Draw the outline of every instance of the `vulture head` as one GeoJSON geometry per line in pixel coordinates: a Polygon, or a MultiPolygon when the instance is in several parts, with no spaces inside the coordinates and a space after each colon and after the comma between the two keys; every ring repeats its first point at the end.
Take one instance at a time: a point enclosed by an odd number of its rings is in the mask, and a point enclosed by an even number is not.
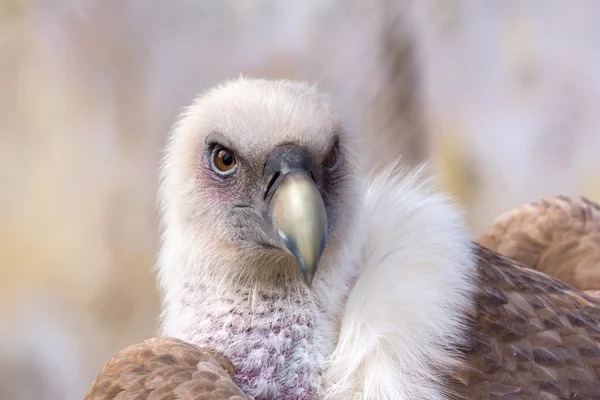
{"type": "Polygon", "coordinates": [[[329,96],[306,84],[285,81],[247,80],[242,79],[216,88],[198,98],[184,114],[171,136],[163,169],[162,201],[167,235],[177,234],[190,257],[203,258],[209,251],[218,264],[192,263],[203,268],[202,273],[229,280],[294,282],[301,278],[310,287],[321,262],[326,265],[340,250],[338,233],[348,231],[357,207],[357,164],[354,140],[348,133],[329,96]]]}

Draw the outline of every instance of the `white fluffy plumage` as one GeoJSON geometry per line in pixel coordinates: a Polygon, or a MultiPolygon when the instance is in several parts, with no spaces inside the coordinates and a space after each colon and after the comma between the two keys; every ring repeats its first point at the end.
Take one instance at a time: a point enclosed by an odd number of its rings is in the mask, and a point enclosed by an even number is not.
{"type": "Polygon", "coordinates": [[[360,260],[362,270],[344,306],[339,335],[334,352],[329,357],[325,374],[327,385],[327,399],[445,399],[446,395],[440,373],[449,368],[457,368],[459,360],[453,349],[460,343],[464,311],[472,308],[474,261],[472,254],[470,239],[460,214],[451,204],[448,197],[437,191],[435,181],[426,177],[426,169],[422,168],[394,176],[392,167],[372,178],[365,195],[364,223],[359,229],[368,232],[360,260]]]}
{"type": "Polygon", "coordinates": [[[261,399],[445,399],[443,373],[459,364],[456,348],[460,341],[464,311],[472,308],[475,262],[469,235],[460,212],[427,174],[426,168],[401,172],[394,165],[374,177],[361,176],[360,137],[344,128],[343,119],[330,97],[311,84],[238,78],[203,94],[184,113],[171,134],[162,170],[160,197],[164,239],[157,268],[163,297],[163,333],[227,354],[236,367],[236,383],[247,393],[261,399]],[[258,175],[247,171],[227,187],[206,178],[203,148],[215,132],[232,147],[250,172],[252,164],[260,166],[267,154],[281,144],[290,143],[306,148],[314,160],[324,156],[339,134],[341,165],[340,180],[328,187],[334,200],[327,210],[332,227],[313,286],[309,288],[301,279],[294,259],[279,249],[267,249],[237,240],[237,230],[260,228],[232,223],[229,206],[261,182],[258,175]]]}

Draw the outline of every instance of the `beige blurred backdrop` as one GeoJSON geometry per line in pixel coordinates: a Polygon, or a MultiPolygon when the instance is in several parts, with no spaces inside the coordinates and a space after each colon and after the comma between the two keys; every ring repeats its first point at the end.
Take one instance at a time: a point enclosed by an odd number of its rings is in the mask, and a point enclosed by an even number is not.
{"type": "Polygon", "coordinates": [[[474,235],[480,232],[497,214],[544,195],[580,193],[600,202],[600,24],[600,2],[547,0],[528,1],[408,0],[345,1],[203,0],[0,0],[0,399],[80,399],[104,362],[124,346],[154,335],[159,305],[152,268],[157,248],[157,218],[155,210],[156,170],[166,135],[175,116],[200,90],[241,73],[256,76],[314,80],[337,95],[347,109],[351,124],[369,138],[365,149],[373,169],[388,164],[401,155],[409,165],[431,158],[435,169],[466,210],[474,235]]]}

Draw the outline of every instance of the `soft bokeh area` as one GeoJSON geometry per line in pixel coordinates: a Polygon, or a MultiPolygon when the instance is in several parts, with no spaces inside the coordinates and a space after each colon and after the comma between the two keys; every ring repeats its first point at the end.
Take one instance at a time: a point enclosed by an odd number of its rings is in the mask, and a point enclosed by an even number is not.
{"type": "Polygon", "coordinates": [[[154,334],[160,305],[152,270],[158,242],[155,205],[156,171],[166,133],[178,112],[200,91],[227,78],[244,75],[315,80],[338,97],[348,111],[350,125],[369,137],[365,150],[373,168],[385,166],[401,155],[411,165],[433,157],[433,166],[464,207],[474,234],[479,233],[497,214],[544,195],[580,193],[600,202],[600,1],[481,1],[453,0],[299,1],[23,0],[0,1],[0,351],[0,399],[80,400],[104,362],[119,349],[154,334]]]}

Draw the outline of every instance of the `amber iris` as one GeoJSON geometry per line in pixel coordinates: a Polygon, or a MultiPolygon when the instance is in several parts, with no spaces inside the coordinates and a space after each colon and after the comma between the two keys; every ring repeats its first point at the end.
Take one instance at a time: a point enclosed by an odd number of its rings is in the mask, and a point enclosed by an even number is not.
{"type": "Polygon", "coordinates": [[[331,169],[332,169],[336,166],[337,162],[337,155],[335,149],[332,149],[329,153],[326,160],[325,164],[326,168],[331,169]]]}
{"type": "Polygon", "coordinates": [[[214,164],[217,169],[222,172],[227,172],[232,170],[236,165],[236,161],[235,156],[232,151],[225,149],[221,149],[216,151],[214,157],[214,164]]]}

